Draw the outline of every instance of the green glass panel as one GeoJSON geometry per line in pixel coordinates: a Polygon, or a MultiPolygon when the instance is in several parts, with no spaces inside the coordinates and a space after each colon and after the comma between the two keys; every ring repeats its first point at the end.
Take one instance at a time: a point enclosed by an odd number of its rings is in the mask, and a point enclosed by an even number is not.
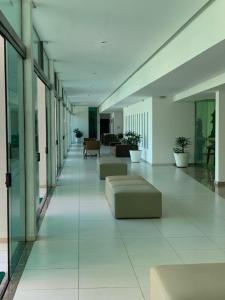
{"type": "Polygon", "coordinates": [[[60,121],[61,123],[60,118],[60,101],[57,100],[56,105],[56,128],[57,144],[57,172],[59,172],[61,167],[61,153],[60,136],[60,121]]]}
{"type": "Polygon", "coordinates": [[[97,138],[97,107],[89,107],[89,137],[92,138],[97,138]]]}
{"type": "MultiPolygon", "coordinates": [[[[35,149],[37,157],[36,162],[36,186],[39,187],[39,147],[39,141],[38,122],[38,93],[37,82],[38,78],[36,74],[37,73],[33,73],[33,95],[35,103],[35,149]]],[[[37,217],[39,216],[40,210],[40,203],[41,199],[39,197],[39,188],[37,188],[36,191],[36,207],[37,217]]]]}
{"type": "Polygon", "coordinates": [[[21,0],[0,0],[0,9],[3,13],[6,18],[13,28],[20,38],[21,36],[21,0]]]}
{"type": "Polygon", "coordinates": [[[215,100],[204,100],[196,102],[196,119],[195,142],[195,162],[198,164],[209,167],[213,167],[215,163],[215,100]]]}
{"type": "Polygon", "coordinates": [[[8,167],[12,177],[12,185],[9,191],[9,221],[10,255],[10,265],[11,273],[14,272],[16,266],[23,250],[25,239],[25,186],[24,177],[25,173],[24,166],[24,127],[23,94],[23,60],[12,46],[7,42],[7,51],[6,55],[7,59],[7,107],[8,129],[8,167]]]}
{"type": "Polygon", "coordinates": [[[0,34],[0,100],[1,98],[0,107],[0,139],[1,143],[0,160],[0,300],[8,282],[8,206],[8,200],[7,189],[5,183],[5,174],[7,171],[7,162],[6,139],[6,109],[5,92],[4,88],[5,84],[4,80],[5,78],[5,46],[5,42],[2,36],[0,34]]]}
{"type": "Polygon", "coordinates": [[[44,58],[43,56],[44,62],[44,67],[43,65],[44,69],[44,72],[48,79],[49,77],[49,60],[47,55],[44,51],[44,58]]]}
{"type": "Polygon", "coordinates": [[[34,28],[33,29],[33,54],[34,58],[38,64],[39,58],[39,44],[40,40],[34,28]]]}

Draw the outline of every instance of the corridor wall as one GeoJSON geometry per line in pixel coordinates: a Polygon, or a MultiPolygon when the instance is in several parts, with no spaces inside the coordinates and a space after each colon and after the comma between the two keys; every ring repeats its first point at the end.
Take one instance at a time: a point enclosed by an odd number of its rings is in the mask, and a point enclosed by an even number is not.
{"type": "Polygon", "coordinates": [[[171,98],[149,97],[137,103],[124,108],[124,130],[125,132],[129,130],[139,133],[142,137],[140,148],[142,151],[142,159],[152,164],[174,164],[173,149],[176,137],[183,136],[190,138],[192,144],[189,148],[190,156],[190,163],[194,162],[194,152],[195,130],[195,107],[194,102],[178,103],[174,103],[171,98]]]}

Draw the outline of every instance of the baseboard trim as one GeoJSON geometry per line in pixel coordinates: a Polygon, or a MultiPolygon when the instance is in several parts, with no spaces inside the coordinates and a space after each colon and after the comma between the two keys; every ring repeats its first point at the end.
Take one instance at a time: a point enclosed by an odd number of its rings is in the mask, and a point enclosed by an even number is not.
{"type": "Polygon", "coordinates": [[[223,181],[214,181],[214,184],[218,187],[225,187],[225,182],[223,181]]]}

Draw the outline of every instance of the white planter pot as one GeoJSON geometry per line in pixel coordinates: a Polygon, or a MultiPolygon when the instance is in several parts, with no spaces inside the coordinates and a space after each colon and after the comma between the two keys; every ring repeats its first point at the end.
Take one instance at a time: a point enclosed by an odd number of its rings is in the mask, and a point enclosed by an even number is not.
{"type": "Polygon", "coordinates": [[[177,167],[184,168],[188,166],[189,158],[189,153],[185,152],[186,153],[174,153],[174,156],[176,164],[177,167]]]}
{"type": "Polygon", "coordinates": [[[79,138],[75,137],[75,142],[77,143],[81,143],[81,138],[79,138]]]}
{"type": "Polygon", "coordinates": [[[141,158],[141,150],[130,150],[129,153],[130,151],[131,162],[138,163],[140,162],[141,158]]]}

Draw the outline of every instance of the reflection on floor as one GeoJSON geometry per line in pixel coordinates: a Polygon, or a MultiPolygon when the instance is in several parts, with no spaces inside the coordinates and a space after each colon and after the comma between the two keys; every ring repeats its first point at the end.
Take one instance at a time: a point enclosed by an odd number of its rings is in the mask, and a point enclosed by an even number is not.
{"type": "Polygon", "coordinates": [[[1,243],[0,241],[0,272],[4,272],[7,273],[8,271],[8,254],[7,243],[1,243]]]}
{"type": "Polygon", "coordinates": [[[225,198],[225,186],[218,186],[214,184],[215,174],[215,172],[213,168],[209,168],[209,169],[203,166],[190,166],[187,168],[182,169],[184,172],[213,191],[222,197],[225,198]]]}
{"type": "Polygon", "coordinates": [[[115,220],[112,215],[104,196],[104,181],[100,181],[96,173],[96,158],[90,158],[83,160],[82,155],[82,147],[77,146],[72,148],[67,159],[39,232],[38,239],[34,244],[15,296],[14,300],[77,300],[140,300],[149,299],[149,270],[151,266],[163,264],[175,264],[209,262],[225,262],[225,200],[215,193],[186,174],[181,170],[172,166],[151,166],[143,162],[139,164],[129,164],[129,172],[133,174],[140,174],[155,185],[163,194],[163,219],[147,220],[115,220]]]}
{"type": "Polygon", "coordinates": [[[0,296],[5,286],[5,281],[7,280],[8,266],[8,254],[7,243],[5,242],[0,242],[0,296]]]}

